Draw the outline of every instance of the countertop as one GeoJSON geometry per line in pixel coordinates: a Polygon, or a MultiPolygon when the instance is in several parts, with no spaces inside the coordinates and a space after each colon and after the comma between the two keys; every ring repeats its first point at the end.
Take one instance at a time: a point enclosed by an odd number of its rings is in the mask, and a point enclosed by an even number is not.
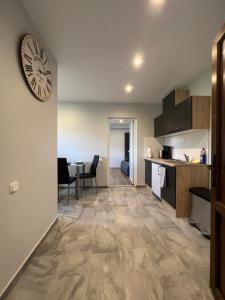
{"type": "Polygon", "coordinates": [[[200,167],[204,167],[207,165],[205,164],[195,163],[191,163],[190,161],[190,163],[183,161],[173,161],[160,158],[145,158],[145,160],[146,160],[160,164],[167,165],[173,167],[181,167],[179,166],[186,167],[196,167],[196,166],[200,167]]]}

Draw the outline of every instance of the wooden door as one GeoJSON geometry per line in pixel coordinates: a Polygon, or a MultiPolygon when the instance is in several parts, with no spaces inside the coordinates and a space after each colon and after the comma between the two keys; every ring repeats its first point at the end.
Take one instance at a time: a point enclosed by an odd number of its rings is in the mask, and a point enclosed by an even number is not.
{"type": "Polygon", "coordinates": [[[211,287],[216,299],[225,299],[225,25],[217,36],[213,44],[212,55],[213,66],[212,83],[212,159],[212,198],[211,227],[211,287]]]}
{"type": "Polygon", "coordinates": [[[129,138],[129,132],[126,132],[125,135],[125,151],[124,149],[125,153],[124,158],[125,160],[129,159],[129,143],[130,145],[129,138]]]}

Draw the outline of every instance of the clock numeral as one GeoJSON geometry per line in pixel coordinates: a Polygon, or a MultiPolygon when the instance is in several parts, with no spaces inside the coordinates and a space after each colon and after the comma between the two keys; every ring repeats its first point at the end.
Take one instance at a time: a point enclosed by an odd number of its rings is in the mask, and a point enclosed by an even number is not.
{"type": "Polygon", "coordinates": [[[46,88],[49,94],[50,94],[50,90],[47,84],[46,87],[46,88]]]}
{"type": "Polygon", "coordinates": [[[37,84],[37,82],[34,76],[33,79],[31,81],[31,85],[33,89],[35,89],[37,84]]]}
{"type": "Polygon", "coordinates": [[[44,63],[44,66],[46,64],[48,60],[46,59],[44,63]]]}
{"type": "Polygon", "coordinates": [[[42,48],[40,46],[40,56],[42,60],[43,58],[43,56],[44,52],[42,48]]]}
{"type": "Polygon", "coordinates": [[[51,80],[48,78],[47,77],[47,82],[51,87],[52,83],[51,80]]]}
{"type": "Polygon", "coordinates": [[[28,46],[32,55],[34,55],[34,53],[29,43],[30,42],[27,42],[27,46],[28,46]]]}
{"type": "Polygon", "coordinates": [[[49,71],[46,71],[47,76],[48,75],[51,75],[51,71],[47,70],[49,71]]]}
{"type": "Polygon", "coordinates": [[[25,52],[24,57],[30,64],[32,64],[32,58],[28,55],[27,55],[25,52]]]}
{"type": "Polygon", "coordinates": [[[26,71],[30,73],[30,72],[34,72],[33,71],[32,65],[30,65],[26,64],[25,67],[26,71]]]}
{"type": "Polygon", "coordinates": [[[35,51],[38,56],[38,50],[37,43],[34,39],[33,41],[33,43],[35,50],[35,51]]]}
{"type": "Polygon", "coordinates": [[[47,99],[47,97],[46,92],[44,87],[43,89],[44,93],[44,94],[47,99]]]}
{"type": "Polygon", "coordinates": [[[41,96],[41,87],[42,86],[38,85],[38,95],[41,96]]]}

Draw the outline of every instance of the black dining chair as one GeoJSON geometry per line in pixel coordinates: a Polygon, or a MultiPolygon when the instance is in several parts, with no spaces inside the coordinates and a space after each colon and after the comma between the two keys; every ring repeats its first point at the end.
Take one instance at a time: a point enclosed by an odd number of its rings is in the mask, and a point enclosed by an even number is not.
{"type": "Polygon", "coordinates": [[[75,181],[76,177],[70,177],[69,172],[67,159],[65,158],[58,158],[58,198],[59,196],[59,184],[66,184],[68,185],[67,189],[68,193],[68,206],[69,204],[69,194],[70,184],[71,184],[75,181]]]}
{"type": "Polygon", "coordinates": [[[84,179],[82,180],[88,179],[88,178],[92,180],[93,178],[95,179],[96,193],[98,192],[97,180],[96,175],[96,171],[98,166],[99,160],[99,155],[94,155],[94,157],[91,165],[90,172],[88,173],[80,173],[80,179],[84,179]]]}

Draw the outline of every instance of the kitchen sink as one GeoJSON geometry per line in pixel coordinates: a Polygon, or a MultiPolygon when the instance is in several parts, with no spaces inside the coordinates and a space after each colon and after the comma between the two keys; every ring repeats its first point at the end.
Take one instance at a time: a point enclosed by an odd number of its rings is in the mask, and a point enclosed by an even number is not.
{"type": "Polygon", "coordinates": [[[176,159],[166,159],[167,162],[176,163],[177,162],[178,163],[182,163],[187,164],[188,162],[182,160],[176,159]]]}

